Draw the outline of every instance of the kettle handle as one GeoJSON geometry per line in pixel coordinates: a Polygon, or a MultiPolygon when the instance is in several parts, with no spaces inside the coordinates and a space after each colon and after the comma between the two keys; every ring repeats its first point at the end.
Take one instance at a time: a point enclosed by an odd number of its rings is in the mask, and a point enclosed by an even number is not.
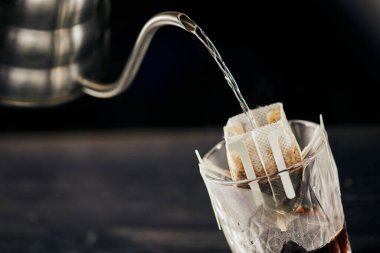
{"type": "Polygon", "coordinates": [[[89,80],[82,76],[77,77],[78,82],[83,85],[83,92],[89,95],[100,98],[109,98],[117,95],[123,92],[130,85],[137,73],[140,66],[151,41],[155,33],[160,27],[168,25],[173,25],[181,28],[189,32],[194,33],[197,26],[186,14],[178,12],[163,12],[154,16],[149,20],[147,22],[142,29],[136,41],[132,51],[121,75],[114,83],[108,84],[102,84],[89,80]]]}

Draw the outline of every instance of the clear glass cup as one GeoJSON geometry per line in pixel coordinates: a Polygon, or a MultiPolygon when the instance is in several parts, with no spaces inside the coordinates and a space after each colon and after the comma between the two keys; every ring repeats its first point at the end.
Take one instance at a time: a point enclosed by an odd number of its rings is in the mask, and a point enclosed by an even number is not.
{"type": "Polygon", "coordinates": [[[200,165],[200,170],[210,196],[211,201],[218,223],[223,231],[233,253],[260,252],[290,252],[333,252],[347,253],[351,251],[345,224],[338,174],[337,169],[328,141],[327,134],[323,126],[307,121],[296,120],[289,122],[302,151],[303,161],[278,173],[253,180],[233,181],[229,176],[229,171],[224,140],[220,142],[204,156],[200,165]],[[295,198],[284,202],[278,202],[270,192],[261,190],[259,193],[264,202],[258,202],[255,198],[258,194],[253,192],[250,188],[264,189],[271,182],[278,182],[282,172],[292,175],[299,175],[301,183],[295,198]],[[249,187],[257,183],[261,187],[249,187]]]}

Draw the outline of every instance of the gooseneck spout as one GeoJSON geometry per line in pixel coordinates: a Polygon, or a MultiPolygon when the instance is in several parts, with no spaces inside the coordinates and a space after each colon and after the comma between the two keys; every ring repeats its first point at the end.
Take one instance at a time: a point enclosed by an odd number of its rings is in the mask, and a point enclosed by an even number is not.
{"type": "Polygon", "coordinates": [[[89,95],[100,98],[109,98],[117,95],[123,92],[130,85],[137,73],[140,66],[151,41],[157,30],[162,26],[171,25],[179,27],[191,33],[195,33],[197,25],[185,14],[178,12],[163,12],[152,17],[143,27],[138,37],[124,69],[120,77],[114,83],[108,84],[100,84],[87,79],[81,76],[77,77],[77,81],[84,86],[83,91],[89,95]]]}

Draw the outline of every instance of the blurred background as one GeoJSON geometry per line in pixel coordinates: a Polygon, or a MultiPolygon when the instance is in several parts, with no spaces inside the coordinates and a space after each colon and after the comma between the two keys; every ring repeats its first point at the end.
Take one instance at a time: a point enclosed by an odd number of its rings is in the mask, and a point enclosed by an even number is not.
{"type": "MultiPolygon", "coordinates": [[[[121,71],[142,26],[155,13],[168,10],[178,10],[186,13],[205,30],[216,46],[233,74],[251,108],[279,101],[283,101],[288,118],[299,118],[317,121],[319,113],[323,114],[327,125],[348,124],[379,124],[380,120],[373,111],[377,106],[378,94],[374,91],[380,81],[380,4],[376,1],[365,0],[303,1],[250,1],[249,5],[244,1],[232,1],[228,4],[207,4],[203,1],[156,1],[140,0],[131,5],[126,1],[113,0],[110,24],[111,36],[110,63],[105,72],[104,81],[114,81],[121,71]]],[[[133,85],[120,96],[105,100],[84,96],[72,102],[56,107],[37,109],[22,109],[0,106],[1,119],[0,130],[4,132],[38,130],[72,130],[83,129],[175,127],[222,126],[230,116],[241,112],[238,104],[217,66],[204,47],[194,37],[180,29],[166,26],[156,34],[133,85]]]]}

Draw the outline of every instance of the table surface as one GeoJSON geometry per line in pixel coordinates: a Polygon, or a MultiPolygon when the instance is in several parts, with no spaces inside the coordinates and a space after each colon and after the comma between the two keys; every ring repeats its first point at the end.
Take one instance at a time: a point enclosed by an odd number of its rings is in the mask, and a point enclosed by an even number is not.
{"type": "MultiPolygon", "coordinates": [[[[140,130],[64,133],[32,133],[0,135],[0,252],[93,252],[97,253],[112,252],[179,252],[192,253],[198,252],[221,253],[230,251],[222,233],[217,227],[206,190],[200,176],[194,150],[199,149],[203,154],[223,137],[221,129],[198,129],[140,130]]],[[[340,126],[327,128],[332,148],[339,170],[344,208],[352,246],[354,252],[380,252],[380,152],[380,126],[340,126]]]]}

